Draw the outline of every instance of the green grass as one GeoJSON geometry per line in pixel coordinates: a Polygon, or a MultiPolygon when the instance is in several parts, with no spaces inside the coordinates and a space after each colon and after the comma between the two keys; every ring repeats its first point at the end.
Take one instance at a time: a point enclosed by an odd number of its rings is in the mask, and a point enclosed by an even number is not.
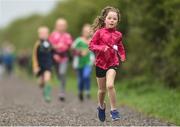
{"type": "MultiPolygon", "coordinates": [[[[180,125],[180,94],[178,91],[174,90],[170,90],[163,87],[159,85],[151,85],[153,86],[148,86],[146,90],[143,88],[129,89],[124,86],[118,86],[117,89],[118,92],[117,97],[121,104],[125,104],[129,106],[133,107],[139,111],[151,116],[152,116],[174,123],[178,125],[180,125]]],[[[125,85],[127,84],[123,84],[121,85],[125,85]]]]}

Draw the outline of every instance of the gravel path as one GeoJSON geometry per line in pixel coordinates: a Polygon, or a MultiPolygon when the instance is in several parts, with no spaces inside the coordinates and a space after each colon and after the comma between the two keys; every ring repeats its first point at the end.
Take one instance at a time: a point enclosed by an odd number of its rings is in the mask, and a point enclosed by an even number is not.
{"type": "Polygon", "coordinates": [[[121,112],[122,117],[120,121],[111,122],[109,115],[109,111],[107,111],[107,118],[106,122],[102,123],[97,120],[96,113],[96,103],[93,101],[86,101],[82,103],[76,97],[71,94],[67,94],[67,100],[63,103],[57,100],[57,92],[58,94],[57,88],[53,88],[53,99],[51,103],[47,103],[43,101],[42,95],[42,91],[34,84],[36,83],[23,79],[17,78],[16,76],[13,76],[9,78],[5,78],[2,80],[0,80],[0,126],[19,125],[25,126],[32,125],[63,125],[67,125],[71,126],[75,125],[78,126],[83,125],[81,126],[90,125],[98,126],[111,125],[137,125],[154,126],[159,125],[157,126],[165,125],[163,126],[172,125],[170,123],[158,120],[154,118],[144,116],[144,115],[133,110],[125,106],[119,107],[121,112]]]}

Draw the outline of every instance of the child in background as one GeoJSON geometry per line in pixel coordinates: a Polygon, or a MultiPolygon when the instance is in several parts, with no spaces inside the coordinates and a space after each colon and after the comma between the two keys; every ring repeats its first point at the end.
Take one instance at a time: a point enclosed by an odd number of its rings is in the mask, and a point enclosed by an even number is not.
{"type": "Polygon", "coordinates": [[[33,71],[36,76],[39,77],[40,83],[40,87],[43,88],[43,93],[45,101],[50,102],[51,100],[51,87],[50,83],[51,75],[51,68],[53,63],[52,58],[52,50],[51,45],[48,40],[49,33],[49,29],[45,26],[41,26],[43,27],[39,27],[38,32],[39,39],[38,40],[35,44],[33,51],[33,71]]]}
{"type": "Polygon", "coordinates": [[[2,60],[5,67],[5,69],[6,73],[10,76],[13,72],[14,69],[15,61],[16,60],[14,51],[15,47],[11,44],[13,43],[6,42],[3,47],[3,51],[2,60]]]}
{"type": "Polygon", "coordinates": [[[96,74],[98,86],[98,106],[97,110],[98,116],[100,121],[104,122],[106,117],[105,112],[106,107],[105,105],[104,98],[105,100],[106,88],[108,93],[110,102],[111,109],[110,114],[113,121],[116,120],[120,119],[120,115],[117,109],[116,108],[116,92],[114,86],[114,82],[116,74],[117,69],[120,63],[119,59],[119,55],[121,60],[121,61],[125,61],[125,52],[124,47],[122,41],[122,33],[116,30],[117,25],[120,20],[120,14],[119,10],[113,7],[107,6],[109,7],[105,7],[101,12],[101,15],[96,18],[94,22],[93,27],[94,34],[92,39],[89,45],[89,49],[95,53],[96,58],[95,62],[96,68],[96,74]]]}
{"type": "Polygon", "coordinates": [[[1,80],[4,70],[3,59],[2,50],[0,46],[0,80],[1,80]]]}
{"type": "Polygon", "coordinates": [[[89,24],[85,24],[82,29],[82,33],[81,37],[78,37],[73,44],[72,47],[74,55],[74,58],[73,65],[77,72],[78,80],[78,95],[80,100],[83,101],[84,98],[83,93],[84,95],[83,91],[85,90],[85,94],[88,99],[90,98],[90,86],[91,82],[90,82],[92,67],[92,62],[93,53],[89,51],[88,47],[90,40],[90,30],[91,26],[89,24]]]}
{"type": "Polygon", "coordinates": [[[66,79],[66,75],[68,60],[68,52],[70,48],[72,43],[72,39],[70,34],[66,32],[67,28],[67,21],[65,19],[61,18],[56,21],[54,33],[53,31],[51,35],[50,34],[49,41],[51,42],[53,49],[53,58],[55,63],[55,67],[56,73],[58,77],[59,81],[61,81],[60,88],[61,88],[60,90],[59,99],[62,101],[66,100],[65,99],[65,93],[66,79]]]}

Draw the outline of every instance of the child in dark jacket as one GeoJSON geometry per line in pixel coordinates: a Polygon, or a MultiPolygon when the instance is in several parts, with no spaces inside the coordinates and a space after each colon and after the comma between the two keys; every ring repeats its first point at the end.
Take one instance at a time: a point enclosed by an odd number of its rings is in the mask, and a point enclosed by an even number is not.
{"type": "Polygon", "coordinates": [[[51,84],[50,86],[49,82],[51,78],[51,70],[53,62],[52,57],[52,50],[51,45],[48,40],[49,33],[49,29],[47,27],[43,26],[38,29],[38,34],[39,38],[37,42],[35,44],[33,51],[33,71],[36,76],[39,77],[40,83],[40,87],[43,88],[43,93],[45,101],[50,102],[51,100],[51,84]]]}

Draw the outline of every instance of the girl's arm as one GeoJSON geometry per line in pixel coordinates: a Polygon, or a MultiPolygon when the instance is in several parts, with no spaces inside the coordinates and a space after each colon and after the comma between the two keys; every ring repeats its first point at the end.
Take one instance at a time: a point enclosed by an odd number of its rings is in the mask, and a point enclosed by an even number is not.
{"type": "Polygon", "coordinates": [[[119,40],[117,47],[118,45],[118,52],[120,53],[121,61],[125,61],[126,59],[125,51],[122,41],[122,36],[120,40],[120,42],[119,40]]]}
{"type": "Polygon", "coordinates": [[[33,64],[32,62],[33,68],[33,72],[36,74],[39,70],[39,66],[37,58],[37,49],[39,45],[39,42],[36,42],[34,48],[33,49],[32,60],[33,64]]]}
{"type": "Polygon", "coordinates": [[[79,56],[80,54],[80,49],[78,47],[79,43],[79,39],[76,39],[71,46],[71,50],[73,51],[73,55],[75,56],[79,56]]]}
{"type": "Polygon", "coordinates": [[[104,51],[105,50],[107,46],[105,45],[98,45],[98,41],[100,40],[100,31],[96,31],[91,40],[89,45],[89,49],[93,52],[96,53],[102,51],[104,51]]]}
{"type": "Polygon", "coordinates": [[[67,48],[70,48],[73,42],[72,36],[69,34],[67,38],[67,42],[69,47],[67,48]]]}

